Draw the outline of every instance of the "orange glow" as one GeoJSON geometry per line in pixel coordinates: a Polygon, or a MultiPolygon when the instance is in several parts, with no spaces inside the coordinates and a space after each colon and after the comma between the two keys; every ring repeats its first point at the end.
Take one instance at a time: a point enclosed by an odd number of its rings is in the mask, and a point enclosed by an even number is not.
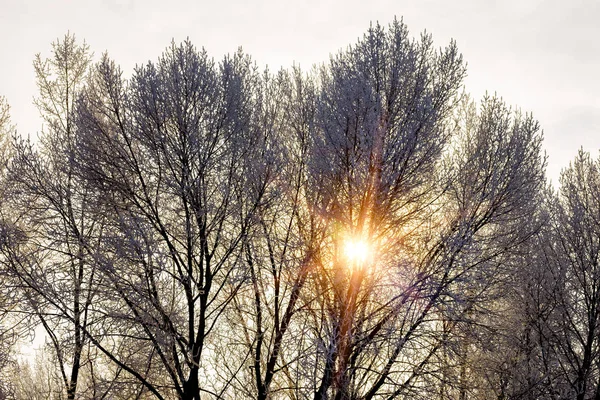
{"type": "Polygon", "coordinates": [[[367,259],[371,253],[370,248],[368,244],[365,240],[359,239],[350,239],[345,241],[344,248],[344,253],[348,260],[352,262],[359,263],[364,263],[367,259]]]}

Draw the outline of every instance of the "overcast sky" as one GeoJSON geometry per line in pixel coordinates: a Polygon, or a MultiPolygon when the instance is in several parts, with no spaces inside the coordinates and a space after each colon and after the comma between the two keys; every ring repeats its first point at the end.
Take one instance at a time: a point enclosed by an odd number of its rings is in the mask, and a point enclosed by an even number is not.
{"type": "Polygon", "coordinates": [[[549,156],[548,176],[555,181],[561,168],[566,167],[581,146],[597,157],[600,144],[600,3],[596,0],[511,0],[497,1],[475,0],[307,0],[283,1],[198,0],[194,1],[114,0],[93,1],[79,0],[0,0],[0,94],[7,98],[11,106],[12,119],[21,134],[36,134],[42,126],[31,100],[36,93],[32,61],[35,53],[50,56],[50,43],[69,31],[88,43],[97,58],[105,51],[129,74],[135,65],[156,59],[173,38],[177,43],[189,37],[197,47],[205,47],[210,55],[218,59],[241,46],[260,65],[268,64],[272,71],[296,63],[307,69],[315,63],[326,61],[330,54],[356,41],[368,28],[371,21],[387,25],[394,17],[403,18],[413,36],[425,30],[433,34],[435,46],[445,46],[453,37],[468,64],[466,90],[479,100],[486,91],[499,94],[509,103],[533,114],[540,122],[545,134],[545,147],[549,156]]]}

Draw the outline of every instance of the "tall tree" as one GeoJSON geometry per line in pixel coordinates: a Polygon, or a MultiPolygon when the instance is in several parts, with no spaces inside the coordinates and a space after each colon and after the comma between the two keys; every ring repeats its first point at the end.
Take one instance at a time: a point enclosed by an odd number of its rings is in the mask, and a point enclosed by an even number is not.
{"type": "Polygon", "coordinates": [[[599,264],[600,240],[600,160],[591,158],[590,154],[580,150],[576,158],[561,174],[559,192],[550,202],[552,214],[551,225],[541,252],[539,268],[544,272],[543,278],[536,282],[535,288],[543,293],[545,298],[544,305],[547,312],[535,321],[540,339],[538,349],[548,356],[541,372],[545,378],[543,383],[551,393],[580,400],[600,397],[600,268],[599,264]]]}
{"type": "MultiPolygon", "coordinates": [[[[473,315],[484,311],[500,278],[508,272],[504,267],[509,251],[530,238],[534,231],[521,222],[534,210],[538,194],[544,181],[540,128],[531,117],[511,113],[498,98],[485,98],[478,114],[468,106],[454,137],[450,137],[441,111],[437,123],[432,122],[432,115],[421,122],[405,123],[386,131],[372,119],[370,131],[356,122],[362,119],[342,117],[325,119],[336,126],[334,121],[354,121],[353,126],[342,125],[339,137],[329,132],[321,149],[334,149],[318,162],[341,159],[340,164],[319,169],[327,174],[339,171],[339,178],[332,182],[320,175],[332,202],[321,207],[335,222],[328,265],[324,266],[322,288],[329,288],[324,303],[330,320],[323,330],[321,380],[314,398],[345,398],[410,395],[431,398],[435,394],[423,389],[423,384],[437,375],[435,359],[450,335],[469,330],[473,315]],[[357,236],[374,252],[361,260],[343,247],[345,241],[358,247],[357,236]],[[372,149],[378,134],[382,135],[380,144],[394,144],[380,153],[372,149]],[[416,134],[393,142],[395,133],[416,134]]],[[[362,94],[370,90],[356,90],[357,83],[340,85],[343,89],[362,94]]],[[[435,104],[435,90],[426,101],[407,102],[426,106],[435,104]]],[[[454,59],[451,48],[439,56],[448,62],[454,59]]],[[[359,118],[377,108],[366,106],[359,118]]],[[[437,62],[442,71],[447,72],[447,63],[437,62]]],[[[346,113],[357,109],[349,107],[338,107],[346,113]]],[[[366,100],[341,104],[369,104],[366,100]]],[[[463,374],[463,389],[468,385],[463,374]]],[[[431,78],[437,85],[441,78],[431,78]]],[[[369,43],[380,43],[372,38],[369,43]]]]}
{"type": "MultiPolygon", "coordinates": [[[[319,283],[327,324],[319,329],[322,352],[314,359],[320,376],[314,398],[325,398],[329,391],[334,398],[346,398],[359,395],[359,386],[363,396],[372,396],[380,386],[373,374],[387,377],[385,360],[370,357],[372,347],[389,331],[391,320],[403,314],[396,309],[402,306],[404,289],[397,286],[402,281],[389,268],[396,262],[390,256],[398,255],[397,247],[407,233],[401,228],[419,224],[418,220],[428,212],[427,207],[437,195],[434,180],[430,179],[449,135],[444,125],[464,75],[464,66],[454,44],[436,53],[429,36],[423,36],[420,41],[411,40],[405,25],[396,20],[387,31],[380,26],[372,27],[357,45],[333,58],[329,66],[321,70],[322,90],[319,98],[317,128],[312,138],[311,171],[313,186],[320,188],[314,197],[313,209],[329,222],[328,242],[322,249],[319,283]],[[344,255],[344,247],[349,246],[369,246],[372,253],[358,263],[344,255]],[[364,369],[357,369],[357,364],[372,365],[364,369]]],[[[394,365],[396,357],[392,349],[389,365],[394,365]]]]}
{"type": "Polygon", "coordinates": [[[559,192],[547,191],[543,204],[548,222],[522,258],[522,265],[527,266],[521,271],[516,271],[516,279],[511,289],[516,293],[516,306],[512,313],[517,322],[512,328],[513,345],[502,349],[512,356],[511,368],[496,374],[503,377],[503,383],[498,386],[507,398],[559,398],[590,399],[600,398],[599,370],[600,286],[600,271],[598,267],[598,254],[600,250],[600,227],[598,220],[600,209],[600,161],[592,159],[589,153],[580,150],[576,158],[561,174],[559,192]]]}
{"type": "MultiPolygon", "coordinates": [[[[17,333],[21,331],[23,319],[16,317],[12,313],[16,298],[12,292],[9,277],[0,269],[0,320],[0,399],[9,398],[13,390],[13,386],[10,377],[10,367],[14,360],[15,347],[17,337],[17,333]]],[[[10,119],[10,108],[7,101],[4,97],[0,97],[0,247],[2,247],[5,241],[5,231],[4,215],[9,211],[6,206],[6,194],[5,190],[6,182],[6,167],[10,157],[10,137],[14,128],[11,124],[10,119]]]]}
{"type": "Polygon", "coordinates": [[[264,205],[257,214],[255,224],[243,244],[243,257],[249,278],[234,299],[234,305],[226,326],[229,332],[223,339],[233,344],[229,360],[239,358],[241,363],[224,363],[227,370],[223,375],[234,376],[236,390],[233,395],[262,399],[285,395],[289,397],[302,397],[306,388],[300,387],[297,365],[302,364],[308,353],[304,337],[309,334],[310,327],[303,315],[317,293],[312,293],[311,276],[315,271],[317,250],[323,240],[324,224],[316,214],[311,211],[309,204],[312,189],[307,183],[307,177],[310,143],[316,110],[316,80],[295,67],[292,71],[281,71],[274,77],[264,76],[265,94],[261,99],[262,129],[276,134],[274,143],[279,155],[272,183],[267,190],[264,205]],[[236,352],[246,357],[231,357],[236,352]]]}
{"type": "Polygon", "coordinates": [[[102,244],[101,264],[117,305],[109,315],[121,327],[120,336],[133,348],[143,348],[145,363],[141,364],[102,348],[111,359],[136,378],[158,398],[177,396],[184,399],[199,399],[201,391],[215,395],[224,390],[210,375],[210,364],[203,356],[207,351],[216,352],[224,344],[208,340],[218,326],[221,317],[246,278],[244,269],[240,267],[241,249],[269,182],[271,151],[269,135],[261,129],[254,112],[259,94],[259,77],[249,57],[240,52],[226,58],[217,65],[203,52],[186,42],[179,46],[172,44],[157,62],[138,67],[129,83],[124,81],[118,68],[106,57],[96,66],[90,86],[82,98],[78,113],[78,163],[80,176],[95,187],[95,207],[103,215],[110,216],[110,234],[102,244]]]}
{"type": "Polygon", "coordinates": [[[595,163],[585,162],[564,175],[565,188],[559,200],[544,200],[544,165],[539,126],[532,116],[511,110],[498,97],[485,97],[479,107],[460,92],[466,67],[454,43],[436,51],[428,34],[412,40],[405,25],[397,19],[387,27],[373,25],[358,42],[307,74],[297,69],[261,73],[242,50],[217,62],[188,42],[170,45],[158,60],[137,67],[129,80],[107,55],[91,67],[89,51],[69,35],[53,44],[53,58],[34,62],[41,94],[36,102],[46,122],[38,144],[16,139],[8,172],[8,211],[3,215],[0,246],[3,271],[20,298],[19,309],[45,328],[63,392],[69,398],[259,398],[327,399],[422,398],[454,399],[565,395],[589,397],[597,384],[597,317],[584,304],[595,304],[593,282],[595,163]],[[535,275],[519,270],[523,264],[535,269],[535,275]],[[553,223],[541,228],[551,211],[553,223]],[[540,319],[536,311],[550,303],[540,319]]]}
{"type": "Polygon", "coordinates": [[[85,363],[86,331],[91,329],[91,309],[98,277],[90,251],[102,231],[102,222],[92,218],[90,212],[89,189],[73,173],[73,153],[75,141],[73,114],[77,93],[82,88],[91,58],[87,45],[77,43],[73,35],[69,34],[53,43],[51,58],[43,59],[38,53],[33,64],[40,93],[35,102],[45,123],[39,138],[39,146],[28,140],[17,140],[14,145],[13,159],[9,167],[8,187],[10,191],[12,208],[10,237],[2,248],[6,270],[23,290],[21,294],[25,305],[21,311],[32,314],[34,322],[43,327],[55,357],[64,391],[68,399],[74,399],[78,393],[81,369],[85,363]]]}

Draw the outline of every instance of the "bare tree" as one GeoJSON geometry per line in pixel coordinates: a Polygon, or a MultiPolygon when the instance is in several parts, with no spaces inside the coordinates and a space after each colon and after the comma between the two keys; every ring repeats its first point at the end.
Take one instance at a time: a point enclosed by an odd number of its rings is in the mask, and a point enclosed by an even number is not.
{"type": "Polygon", "coordinates": [[[404,309],[413,283],[398,266],[407,264],[412,256],[401,251],[402,243],[411,240],[440,193],[433,178],[436,164],[450,136],[443,122],[450,112],[464,74],[462,60],[454,45],[435,53],[430,36],[423,36],[419,42],[411,40],[404,25],[396,20],[386,32],[381,26],[372,27],[357,45],[333,58],[329,66],[321,71],[322,90],[319,100],[317,130],[313,136],[311,169],[312,185],[319,188],[313,198],[312,208],[329,223],[327,241],[320,250],[320,270],[316,277],[321,297],[316,323],[325,324],[317,328],[317,353],[313,362],[318,379],[314,398],[349,398],[358,396],[373,397],[388,379],[407,338],[402,338],[402,327],[414,314],[411,306],[404,309]],[[344,252],[347,246],[368,246],[371,253],[363,259],[354,259],[344,252]],[[382,337],[393,337],[386,350],[381,351],[382,337]]]}
{"type": "Polygon", "coordinates": [[[598,161],[592,159],[588,153],[580,151],[574,162],[562,172],[559,192],[547,191],[543,203],[545,218],[548,222],[536,236],[531,245],[521,257],[521,271],[515,271],[515,279],[510,289],[516,295],[512,300],[514,307],[499,323],[513,323],[505,337],[510,339],[491,356],[499,361],[494,376],[498,397],[530,399],[545,398],[558,399],[567,398],[586,399],[599,398],[599,345],[598,340],[599,318],[599,281],[597,263],[599,246],[597,217],[599,204],[598,199],[600,170],[598,161]]]}
{"type": "Polygon", "coordinates": [[[239,52],[216,65],[204,51],[197,51],[188,41],[179,46],[172,44],[158,61],[137,68],[130,82],[126,83],[117,67],[106,57],[96,66],[90,86],[80,102],[78,122],[80,135],[78,149],[79,175],[95,186],[96,206],[100,213],[111,216],[110,234],[103,243],[99,261],[116,303],[109,315],[121,328],[118,332],[130,346],[146,349],[144,363],[135,363],[99,344],[101,350],[158,398],[173,397],[199,400],[201,391],[217,396],[228,386],[219,387],[210,373],[211,366],[203,355],[206,351],[215,352],[224,344],[209,341],[227,307],[246,279],[245,269],[240,267],[241,248],[260,206],[270,174],[270,148],[268,135],[258,128],[255,113],[259,76],[249,57],[239,52]]]}
{"type": "Polygon", "coordinates": [[[268,132],[275,131],[277,152],[280,156],[277,162],[278,168],[266,193],[265,202],[256,217],[257,222],[243,244],[243,256],[250,280],[237,293],[226,327],[230,331],[223,339],[233,345],[229,360],[237,358],[233,353],[244,354],[241,364],[224,363],[227,369],[223,376],[234,376],[237,396],[264,399],[280,396],[295,398],[306,398],[306,390],[301,379],[298,366],[305,362],[304,357],[309,354],[304,336],[309,335],[310,326],[305,314],[316,295],[310,282],[315,271],[317,251],[323,239],[325,223],[310,209],[309,200],[313,189],[307,184],[309,152],[316,111],[316,80],[295,67],[291,72],[281,71],[275,77],[265,76],[266,94],[261,100],[262,129],[268,132]]]}
{"type": "Polygon", "coordinates": [[[372,26],[358,42],[308,74],[297,69],[261,73],[242,50],[217,62],[188,42],[170,45],[158,60],[137,67],[128,81],[107,54],[91,68],[88,49],[69,35],[53,44],[53,59],[34,61],[41,94],[37,102],[46,124],[38,144],[15,139],[7,189],[12,196],[0,236],[3,270],[21,300],[19,310],[45,327],[61,385],[68,398],[223,398],[360,399],[389,398],[456,399],[550,395],[541,385],[575,388],[589,398],[597,376],[597,318],[579,304],[593,304],[595,289],[587,290],[593,263],[595,163],[585,162],[562,177],[568,183],[561,200],[552,201],[553,225],[541,228],[548,215],[543,212],[544,166],[539,125],[532,117],[510,109],[498,97],[485,97],[479,108],[460,92],[466,67],[454,43],[436,51],[428,34],[412,40],[404,23],[396,20],[388,27],[372,26]],[[556,366],[585,366],[560,381],[556,366]],[[525,279],[519,265],[535,265],[537,275],[525,279]],[[549,301],[554,305],[538,319],[535,313],[549,301]],[[585,315],[594,317],[594,325],[584,325],[585,315]],[[578,341],[592,331],[592,342],[578,341]],[[510,332],[510,324],[519,324],[523,328],[510,332]],[[554,374],[534,368],[536,362],[554,374]],[[536,298],[533,287],[545,289],[536,298]],[[519,380],[516,371],[528,372],[519,380]]]}
{"type": "MultiPolygon", "coordinates": [[[[10,280],[0,268],[0,308],[0,399],[8,398],[12,393],[14,388],[10,379],[11,365],[14,364],[15,346],[18,337],[22,330],[22,326],[23,319],[17,317],[12,314],[15,297],[11,292],[10,280]]],[[[4,97],[0,97],[0,246],[2,246],[4,239],[4,215],[8,211],[6,205],[6,194],[5,190],[6,182],[6,167],[10,157],[10,136],[14,128],[10,122],[10,109],[8,103],[4,97]]]]}
{"type": "Polygon", "coordinates": [[[540,312],[531,320],[538,338],[536,350],[545,357],[537,374],[545,378],[540,382],[544,389],[555,397],[583,399],[600,398],[600,344],[599,340],[600,318],[600,270],[598,266],[598,256],[600,249],[600,228],[598,217],[600,210],[600,162],[581,149],[574,161],[561,175],[559,193],[550,195],[549,208],[552,213],[551,223],[538,252],[539,279],[533,284],[532,297],[539,292],[542,297],[538,307],[540,312]]]}
{"type": "Polygon", "coordinates": [[[67,398],[73,399],[78,395],[80,373],[86,362],[86,331],[92,330],[92,303],[98,282],[95,265],[90,252],[102,231],[102,221],[93,218],[90,212],[89,189],[73,175],[73,153],[75,141],[73,112],[78,91],[82,88],[91,58],[87,45],[77,44],[74,35],[67,34],[64,38],[52,43],[52,58],[44,59],[37,54],[34,65],[40,95],[35,101],[46,124],[39,138],[39,146],[28,140],[15,139],[13,157],[9,168],[8,185],[11,201],[11,213],[8,217],[2,249],[4,266],[19,291],[23,304],[19,311],[32,315],[34,324],[43,327],[48,339],[67,398]]]}
{"type": "MultiPolygon", "coordinates": [[[[398,191],[373,202],[376,211],[360,212],[369,202],[367,197],[372,180],[368,172],[381,174],[382,182],[387,177],[385,168],[369,168],[353,171],[360,164],[355,159],[340,163],[346,170],[334,191],[335,206],[346,205],[341,215],[350,224],[348,215],[365,216],[370,231],[365,235],[377,253],[360,264],[341,253],[343,242],[333,243],[330,272],[325,265],[323,288],[329,285],[331,293],[326,314],[332,319],[321,342],[324,350],[321,384],[314,398],[367,398],[406,395],[431,398],[436,395],[431,384],[440,378],[438,365],[440,349],[455,335],[468,348],[467,336],[459,334],[469,331],[477,316],[487,312],[486,305],[499,296],[496,285],[510,272],[505,266],[511,251],[529,239],[538,228],[523,223],[523,218],[533,212],[544,181],[544,160],[541,154],[541,137],[537,123],[530,117],[511,113],[498,98],[485,98],[479,114],[468,106],[454,138],[445,136],[442,114],[438,123],[432,126],[432,144],[406,140],[395,142],[393,151],[402,152],[401,143],[420,143],[408,154],[415,158],[415,166],[407,170],[418,175],[397,175],[407,183],[398,185],[398,191]],[[436,148],[440,156],[445,144],[447,157],[437,164],[432,157],[436,148]],[[340,201],[340,194],[357,194],[360,201],[340,201]],[[363,188],[355,183],[359,176],[364,176],[363,188]],[[385,214],[384,204],[397,213],[385,214]],[[422,177],[418,168],[424,168],[422,177]]],[[[463,364],[458,363],[455,375],[460,377],[458,397],[465,398],[470,379],[463,364]]],[[[340,151],[322,159],[331,160],[360,149],[360,143],[370,143],[368,138],[351,146],[342,146],[340,151]]],[[[340,220],[337,235],[356,237],[356,226],[350,232],[340,220]]],[[[363,151],[370,156],[366,160],[377,160],[375,153],[363,151]]],[[[381,184],[373,190],[378,194],[387,187],[381,184]]],[[[410,165],[412,159],[407,156],[400,165],[410,165]]],[[[427,134],[415,129],[421,141],[427,134]]],[[[424,127],[416,122],[412,127],[424,127]]],[[[397,167],[389,171],[403,171],[397,167]]],[[[338,170],[330,167],[324,171],[338,170]]],[[[333,118],[327,121],[345,120],[333,118]]]]}
{"type": "Polygon", "coordinates": [[[524,278],[530,274],[524,266],[533,263],[531,252],[538,242],[547,214],[543,212],[545,159],[541,150],[542,137],[537,122],[530,116],[508,109],[499,98],[484,98],[478,113],[472,103],[467,102],[461,111],[462,117],[458,122],[459,134],[451,155],[449,192],[446,198],[451,223],[450,230],[461,235],[454,237],[452,247],[458,249],[451,270],[446,270],[450,285],[442,293],[440,312],[445,326],[451,325],[451,330],[444,332],[439,364],[442,368],[433,375],[440,381],[440,390],[435,398],[513,398],[530,389],[520,379],[526,375],[520,359],[524,354],[524,330],[517,329],[522,322],[524,278]]]}

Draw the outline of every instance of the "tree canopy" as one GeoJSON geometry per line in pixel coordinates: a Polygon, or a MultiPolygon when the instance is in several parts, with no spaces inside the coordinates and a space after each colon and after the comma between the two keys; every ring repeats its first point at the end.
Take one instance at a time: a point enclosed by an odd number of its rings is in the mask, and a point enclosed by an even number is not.
{"type": "Polygon", "coordinates": [[[402,21],[395,20],[388,26],[372,25],[359,41],[307,72],[295,67],[274,72],[262,71],[242,49],[217,61],[188,41],[171,44],[157,60],[138,65],[127,80],[117,63],[104,53],[96,63],[87,45],[70,34],[52,44],[52,57],[33,60],[40,95],[34,100],[45,123],[37,141],[20,137],[8,125],[8,107],[0,101],[1,198],[0,217],[0,327],[0,370],[14,375],[0,390],[0,396],[20,398],[295,399],[600,399],[600,270],[599,266],[600,162],[582,151],[562,175],[560,189],[555,192],[546,183],[542,130],[532,115],[510,107],[495,94],[475,103],[463,90],[466,65],[454,42],[438,49],[428,34],[413,39],[402,21]],[[15,358],[13,339],[29,329],[46,335],[37,368],[15,358]]]}

